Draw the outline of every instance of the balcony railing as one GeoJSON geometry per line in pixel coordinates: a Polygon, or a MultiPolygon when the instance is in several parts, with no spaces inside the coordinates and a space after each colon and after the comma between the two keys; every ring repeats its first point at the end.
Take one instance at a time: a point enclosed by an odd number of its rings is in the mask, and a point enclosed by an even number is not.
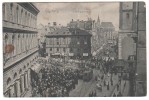
{"type": "Polygon", "coordinates": [[[6,28],[17,29],[15,30],[19,29],[17,30],[30,31],[37,32],[37,28],[32,27],[24,25],[19,24],[12,22],[4,20],[3,21],[3,29],[5,27],[6,28]]]}

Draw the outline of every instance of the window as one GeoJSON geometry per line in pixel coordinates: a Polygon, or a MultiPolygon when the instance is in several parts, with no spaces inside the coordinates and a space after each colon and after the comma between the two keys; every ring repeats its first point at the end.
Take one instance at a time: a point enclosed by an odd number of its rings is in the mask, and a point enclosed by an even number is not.
{"type": "Polygon", "coordinates": [[[19,13],[19,7],[17,5],[16,10],[16,23],[19,23],[19,17],[18,19],[19,13]]]}
{"type": "Polygon", "coordinates": [[[26,66],[24,66],[23,69],[26,69],[26,66]]]}
{"type": "Polygon", "coordinates": [[[11,78],[9,77],[7,80],[7,85],[11,82],[11,78]]]}
{"type": "Polygon", "coordinates": [[[30,13],[28,13],[28,26],[30,26],[30,13]]]}
{"type": "Polygon", "coordinates": [[[57,51],[59,51],[59,48],[57,48],[57,51]]]}
{"type": "Polygon", "coordinates": [[[70,52],[74,51],[72,50],[74,49],[70,48],[70,52]]]}
{"type": "Polygon", "coordinates": [[[27,27],[27,12],[25,12],[25,24],[27,27]]]}
{"type": "Polygon", "coordinates": [[[20,37],[20,33],[18,36],[18,40],[20,37]]]}
{"type": "Polygon", "coordinates": [[[57,38],[56,37],[57,45],[59,45],[59,39],[57,38]]]}
{"type": "Polygon", "coordinates": [[[13,3],[10,3],[10,20],[13,21],[13,3]]]}
{"type": "Polygon", "coordinates": [[[84,44],[87,44],[87,41],[84,41],[84,44]]]}
{"type": "Polygon", "coordinates": [[[20,69],[19,72],[20,75],[22,73],[22,69],[20,69]]]}
{"type": "Polygon", "coordinates": [[[129,20],[129,13],[127,13],[127,17],[129,20]]]}
{"type": "Polygon", "coordinates": [[[13,33],[12,38],[12,44],[14,44],[15,36],[13,33]]]}
{"type": "Polygon", "coordinates": [[[17,76],[17,73],[14,74],[14,80],[17,76]]]}
{"type": "Polygon", "coordinates": [[[52,48],[50,48],[50,51],[52,51],[52,48]]]}
{"type": "Polygon", "coordinates": [[[3,2],[3,21],[5,18],[5,4],[3,2]]]}
{"type": "Polygon", "coordinates": [[[64,53],[66,51],[64,47],[63,49],[64,53]]]}
{"type": "Polygon", "coordinates": [[[5,39],[6,41],[8,38],[8,34],[6,32],[5,39]]]}
{"type": "Polygon", "coordinates": [[[22,25],[23,13],[23,8],[21,11],[20,22],[22,25]]]}

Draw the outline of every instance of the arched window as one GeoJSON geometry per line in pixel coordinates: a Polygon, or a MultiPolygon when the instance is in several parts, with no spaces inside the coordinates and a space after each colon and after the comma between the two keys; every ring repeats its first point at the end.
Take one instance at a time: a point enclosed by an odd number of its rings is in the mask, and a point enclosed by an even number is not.
{"type": "Polygon", "coordinates": [[[32,27],[32,16],[31,14],[30,24],[31,22],[30,26],[32,27]]]}
{"type": "Polygon", "coordinates": [[[19,8],[17,4],[16,11],[16,23],[19,23],[19,16],[18,18],[19,14],[19,8]]]}
{"type": "Polygon", "coordinates": [[[13,3],[10,3],[10,20],[13,21],[13,3]]]}
{"type": "Polygon", "coordinates": [[[26,69],[26,66],[24,66],[23,69],[26,69]]]}
{"type": "Polygon", "coordinates": [[[23,26],[23,8],[21,11],[20,22],[23,26]]]}
{"type": "Polygon", "coordinates": [[[7,85],[10,84],[11,80],[10,76],[7,80],[7,85]]]}
{"type": "Polygon", "coordinates": [[[30,26],[30,13],[28,13],[28,21],[27,19],[28,23],[28,26],[30,26]]]}
{"type": "Polygon", "coordinates": [[[4,40],[5,44],[7,44],[8,40],[8,34],[6,33],[4,37],[5,42],[4,40]]]}
{"type": "Polygon", "coordinates": [[[17,76],[17,73],[15,73],[13,77],[14,80],[17,76]]]}
{"type": "Polygon", "coordinates": [[[18,40],[20,37],[20,33],[18,36],[18,40]]]}
{"type": "Polygon", "coordinates": [[[25,12],[25,26],[27,26],[27,12],[25,12]]]}
{"type": "Polygon", "coordinates": [[[3,21],[5,18],[5,3],[3,3],[3,21]]]}
{"type": "Polygon", "coordinates": [[[12,38],[12,43],[14,43],[15,35],[13,33],[12,38]]]}
{"type": "Polygon", "coordinates": [[[20,75],[22,73],[22,69],[20,69],[19,72],[20,75]]]}
{"type": "Polygon", "coordinates": [[[128,15],[126,15],[129,20],[129,13],[126,14],[128,15]]]}

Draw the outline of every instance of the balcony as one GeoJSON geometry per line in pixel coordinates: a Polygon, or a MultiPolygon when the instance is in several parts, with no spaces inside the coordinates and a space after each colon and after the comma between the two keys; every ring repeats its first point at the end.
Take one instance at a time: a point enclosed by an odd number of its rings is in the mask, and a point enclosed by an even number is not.
{"type": "Polygon", "coordinates": [[[21,32],[35,32],[36,33],[37,32],[37,28],[32,27],[19,24],[12,22],[4,20],[3,21],[3,31],[6,31],[4,30],[9,31],[9,29],[12,33],[14,31],[21,32]]]}

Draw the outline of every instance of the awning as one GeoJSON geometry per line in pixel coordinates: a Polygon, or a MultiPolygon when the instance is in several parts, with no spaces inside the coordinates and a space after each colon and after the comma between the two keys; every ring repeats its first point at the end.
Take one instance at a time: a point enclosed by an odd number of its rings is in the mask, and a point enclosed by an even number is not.
{"type": "Polygon", "coordinates": [[[69,53],[69,56],[74,56],[74,54],[73,53],[69,53]]]}
{"type": "Polygon", "coordinates": [[[55,54],[50,54],[54,56],[55,55],[62,55],[59,53],[53,53],[55,54]]]}
{"type": "Polygon", "coordinates": [[[125,66],[125,64],[124,60],[118,60],[115,64],[115,66],[119,67],[124,66],[125,66]]]}
{"type": "Polygon", "coordinates": [[[88,53],[83,53],[83,56],[88,56],[88,53]]]}

